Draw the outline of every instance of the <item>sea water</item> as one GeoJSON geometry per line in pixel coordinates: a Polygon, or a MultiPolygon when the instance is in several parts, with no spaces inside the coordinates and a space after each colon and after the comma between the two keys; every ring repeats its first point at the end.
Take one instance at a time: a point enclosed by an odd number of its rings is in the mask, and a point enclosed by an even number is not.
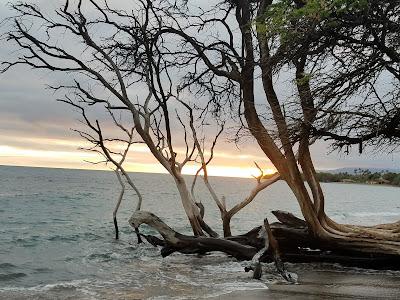
{"type": "MultiPolygon", "coordinates": [[[[253,280],[250,274],[243,272],[247,262],[239,262],[223,254],[215,252],[205,256],[176,254],[161,259],[160,250],[145,243],[139,245],[127,221],[136,205],[137,198],[132,191],[127,191],[118,216],[120,231],[120,240],[115,240],[112,213],[120,188],[113,172],[1,166],[0,171],[0,299],[170,299],[205,298],[239,290],[267,288],[267,284],[282,281],[273,266],[266,266],[269,270],[262,281],[253,280]]],[[[326,183],[322,185],[325,193],[327,214],[339,222],[370,225],[400,220],[400,188],[383,186],[326,183]]],[[[177,231],[190,234],[190,229],[172,179],[168,175],[156,174],[132,173],[132,177],[143,195],[143,210],[148,210],[156,214],[177,231]]],[[[299,215],[299,206],[284,182],[278,182],[257,196],[255,200],[232,219],[232,230],[234,234],[243,233],[260,224],[266,216],[274,221],[270,212],[276,209],[287,210],[299,215]]],[[[212,177],[211,182],[219,195],[225,195],[228,207],[244,199],[256,182],[250,179],[212,177]]],[[[196,188],[196,199],[206,206],[205,220],[221,233],[219,212],[201,181],[196,188]]],[[[144,227],[143,232],[152,233],[152,229],[144,227]]],[[[190,183],[193,178],[189,176],[185,179],[190,183]]],[[[371,272],[367,270],[355,270],[359,272],[371,272]]],[[[333,264],[333,269],[342,267],[333,264]]]]}

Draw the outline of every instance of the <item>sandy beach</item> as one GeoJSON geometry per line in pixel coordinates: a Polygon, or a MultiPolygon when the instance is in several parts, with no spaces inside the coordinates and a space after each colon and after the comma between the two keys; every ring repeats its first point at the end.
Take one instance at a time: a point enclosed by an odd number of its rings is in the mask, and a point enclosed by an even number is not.
{"type": "Polygon", "coordinates": [[[279,283],[273,284],[268,284],[268,289],[235,292],[210,299],[232,300],[237,299],[249,299],[253,300],[264,299],[366,299],[400,299],[400,275],[395,273],[377,271],[368,273],[358,273],[353,270],[349,271],[326,271],[320,270],[316,271],[308,270],[295,270],[299,276],[298,283],[293,285],[279,283]]]}

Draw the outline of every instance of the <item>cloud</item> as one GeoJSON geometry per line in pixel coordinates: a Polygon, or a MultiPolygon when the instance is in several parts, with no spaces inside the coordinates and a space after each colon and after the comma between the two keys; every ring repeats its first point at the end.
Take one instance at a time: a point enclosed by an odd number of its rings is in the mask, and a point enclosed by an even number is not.
{"type": "MultiPolygon", "coordinates": [[[[89,158],[87,152],[76,150],[84,143],[69,128],[77,128],[81,126],[77,121],[78,116],[74,110],[61,103],[56,102],[56,98],[63,95],[56,95],[45,89],[46,84],[59,84],[68,80],[64,75],[47,72],[37,72],[25,67],[17,67],[4,74],[0,75],[0,145],[3,154],[0,158],[0,164],[10,164],[36,166],[83,168],[96,168],[82,161],[89,158]]],[[[391,154],[367,152],[361,155],[354,153],[348,155],[333,153],[327,156],[327,144],[322,142],[317,144],[312,148],[317,168],[358,167],[399,167],[399,154],[391,154]]],[[[222,141],[217,147],[215,158],[215,170],[225,168],[225,170],[238,173],[242,170],[253,170],[253,161],[259,162],[267,168],[272,167],[258,146],[253,139],[249,138],[241,144],[239,149],[232,143],[222,141]]],[[[162,171],[148,152],[138,150],[127,160],[131,170],[145,170],[162,171]]],[[[182,129],[178,121],[174,118],[172,126],[179,152],[183,152],[183,139],[182,129]]],[[[19,52],[13,52],[12,46],[3,43],[0,47],[0,58],[9,60],[19,52]]],[[[281,95],[288,96],[293,92],[287,87],[287,78],[282,77],[277,84],[277,90],[281,95]]],[[[255,93],[260,110],[265,103],[265,96],[260,85],[255,93]]],[[[61,1],[42,1],[37,2],[50,11],[61,1]]],[[[0,19],[9,16],[10,12],[3,2],[0,6],[0,19]]],[[[129,89],[133,95],[144,96],[144,90],[129,89]]],[[[99,116],[105,115],[100,108],[94,110],[94,115],[99,116]]],[[[115,130],[108,126],[106,130],[115,130]]]]}

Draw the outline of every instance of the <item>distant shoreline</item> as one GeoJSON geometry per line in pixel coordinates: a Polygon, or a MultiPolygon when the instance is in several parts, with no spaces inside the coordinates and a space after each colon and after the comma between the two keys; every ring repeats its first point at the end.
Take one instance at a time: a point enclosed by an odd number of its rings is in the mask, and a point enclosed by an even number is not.
{"type": "Polygon", "coordinates": [[[337,173],[323,172],[317,172],[316,176],[319,182],[328,183],[336,183],[357,184],[374,185],[391,186],[400,187],[400,173],[390,172],[388,171],[372,172],[368,170],[356,169],[352,173],[344,172],[337,173]]]}
{"type": "Polygon", "coordinates": [[[396,185],[386,184],[373,184],[358,182],[325,182],[321,181],[321,183],[334,183],[348,185],[357,185],[374,186],[391,187],[396,187],[396,188],[400,187],[400,186],[396,185]]]}

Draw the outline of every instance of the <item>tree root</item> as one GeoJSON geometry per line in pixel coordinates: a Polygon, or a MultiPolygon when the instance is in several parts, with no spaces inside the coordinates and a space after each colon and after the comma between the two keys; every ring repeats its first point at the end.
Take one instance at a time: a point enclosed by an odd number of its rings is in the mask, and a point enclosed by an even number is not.
{"type": "Polygon", "coordinates": [[[400,270],[400,243],[389,240],[380,240],[371,233],[362,232],[362,227],[358,227],[359,233],[354,229],[351,235],[347,232],[341,236],[336,234],[322,239],[310,233],[305,222],[289,213],[278,211],[272,212],[280,222],[271,224],[272,231],[277,240],[282,251],[282,257],[284,261],[297,262],[319,262],[340,263],[344,265],[361,267],[365,268],[388,269],[400,270]]]}

